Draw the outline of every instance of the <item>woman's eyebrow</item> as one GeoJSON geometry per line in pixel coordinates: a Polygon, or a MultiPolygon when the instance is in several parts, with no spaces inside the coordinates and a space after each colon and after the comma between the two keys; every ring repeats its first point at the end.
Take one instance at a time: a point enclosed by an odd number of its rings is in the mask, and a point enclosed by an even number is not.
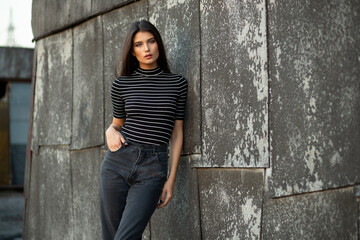
{"type": "MultiPolygon", "coordinates": [[[[146,40],[145,41],[147,41],[155,39],[156,38],[152,37],[146,40]]],[[[136,41],[136,42],[133,43],[140,43],[144,41],[136,41]]]]}

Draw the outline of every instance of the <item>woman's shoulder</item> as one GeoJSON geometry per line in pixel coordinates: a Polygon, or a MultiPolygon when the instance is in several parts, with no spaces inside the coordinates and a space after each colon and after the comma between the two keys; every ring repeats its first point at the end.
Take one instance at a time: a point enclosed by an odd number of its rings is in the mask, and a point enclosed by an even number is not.
{"type": "Polygon", "coordinates": [[[163,74],[168,76],[169,77],[174,78],[181,82],[186,82],[187,84],[187,79],[182,75],[177,73],[169,72],[164,72],[163,74]]]}
{"type": "Polygon", "coordinates": [[[132,80],[133,79],[135,75],[133,74],[129,75],[131,76],[116,76],[116,78],[113,82],[113,84],[119,84],[125,82],[129,80],[132,80]]]}

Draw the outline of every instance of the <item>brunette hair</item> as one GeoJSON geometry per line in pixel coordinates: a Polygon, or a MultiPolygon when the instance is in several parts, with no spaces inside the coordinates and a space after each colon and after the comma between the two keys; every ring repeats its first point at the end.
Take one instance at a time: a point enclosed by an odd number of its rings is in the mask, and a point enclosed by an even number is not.
{"type": "Polygon", "coordinates": [[[121,57],[116,65],[115,70],[115,77],[124,76],[129,76],[133,71],[139,67],[139,63],[135,56],[134,57],[132,53],[133,49],[133,39],[136,33],[143,32],[147,31],[153,34],[156,41],[158,45],[159,52],[159,56],[157,60],[158,66],[162,68],[164,72],[170,72],[170,71],[165,51],[163,43],[160,34],[154,25],[149,22],[145,20],[141,20],[132,23],[128,32],[123,46],[122,53],[121,57]],[[120,75],[118,70],[121,67],[120,75]]]}

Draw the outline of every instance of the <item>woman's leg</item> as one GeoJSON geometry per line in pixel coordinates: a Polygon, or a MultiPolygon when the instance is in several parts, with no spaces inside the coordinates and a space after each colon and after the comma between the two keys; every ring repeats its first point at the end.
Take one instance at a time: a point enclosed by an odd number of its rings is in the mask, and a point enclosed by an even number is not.
{"type": "Polygon", "coordinates": [[[164,184],[167,178],[167,147],[162,151],[146,150],[142,149],[139,155],[139,158],[132,176],[131,186],[128,192],[127,201],[119,227],[115,235],[115,240],[136,240],[141,239],[143,233],[150,219],[156,208],[161,195],[164,184]]]}
{"type": "Polygon", "coordinates": [[[128,192],[127,201],[122,217],[119,227],[114,238],[116,240],[141,240],[144,231],[149,221],[157,206],[162,190],[165,181],[164,178],[156,177],[158,178],[152,178],[141,182],[135,183],[131,186],[128,192]]]}
{"type": "Polygon", "coordinates": [[[100,177],[100,213],[102,230],[102,234],[103,240],[113,240],[116,232],[120,223],[122,214],[126,204],[126,198],[129,190],[129,186],[124,179],[114,167],[114,163],[109,157],[112,153],[108,152],[101,166],[100,177]]]}

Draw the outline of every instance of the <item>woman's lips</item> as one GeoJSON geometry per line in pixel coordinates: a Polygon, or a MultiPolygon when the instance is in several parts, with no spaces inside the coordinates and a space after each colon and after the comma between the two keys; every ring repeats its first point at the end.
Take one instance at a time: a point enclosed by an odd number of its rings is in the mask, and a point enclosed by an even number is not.
{"type": "Polygon", "coordinates": [[[148,59],[152,58],[152,55],[150,53],[149,55],[145,55],[145,58],[148,59]]]}

